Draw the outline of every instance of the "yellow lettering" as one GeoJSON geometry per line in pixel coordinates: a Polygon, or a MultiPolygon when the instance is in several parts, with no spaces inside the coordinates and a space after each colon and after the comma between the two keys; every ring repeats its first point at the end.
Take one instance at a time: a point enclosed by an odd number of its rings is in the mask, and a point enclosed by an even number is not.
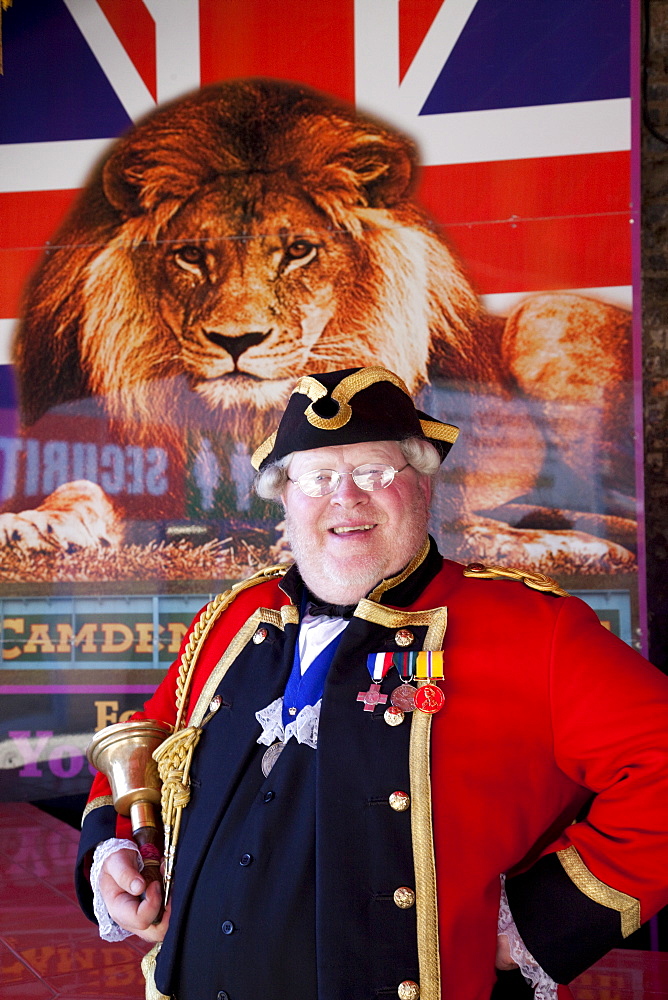
{"type": "Polygon", "coordinates": [[[60,623],[56,626],[59,636],[59,640],[56,650],[63,653],[69,652],[72,645],[81,647],[81,652],[88,653],[97,653],[97,646],[95,640],[95,635],[97,627],[95,623],[88,623],[83,626],[74,637],[70,623],[60,623]]]}
{"type": "MultiPolygon", "coordinates": [[[[25,626],[25,620],[22,618],[5,618],[3,621],[3,632],[7,630],[11,630],[16,633],[23,633],[25,626]]],[[[4,648],[3,645],[2,658],[6,660],[14,659],[20,656],[22,651],[20,646],[16,646],[4,648]]]]}
{"type": "MultiPolygon", "coordinates": [[[[153,640],[154,634],[153,623],[149,622],[137,622],[135,626],[138,640],[135,650],[136,653],[152,653],[153,649],[153,640]]],[[[158,650],[164,649],[164,644],[158,642],[158,650]]],[[[164,626],[159,626],[159,634],[164,631],[164,626]]]]}
{"type": "Polygon", "coordinates": [[[119,705],[118,701],[95,701],[94,703],[97,713],[97,717],[95,730],[96,732],[118,721],[118,711],[119,705]]]}
{"type": "Polygon", "coordinates": [[[133,634],[130,628],[122,623],[101,623],[101,627],[103,635],[103,643],[101,649],[101,653],[113,653],[124,652],[131,648],[133,640],[133,634]],[[122,637],[118,641],[114,640],[117,635],[122,637]]]}
{"type": "Polygon", "coordinates": [[[56,651],[56,647],[49,634],[48,624],[43,624],[33,623],[31,627],[29,638],[24,647],[24,653],[33,653],[37,652],[40,646],[43,653],[52,653],[56,651]]]}
{"type": "Polygon", "coordinates": [[[170,653],[178,653],[182,641],[187,631],[187,626],[180,622],[168,622],[165,627],[166,631],[171,636],[167,648],[170,653]]]}
{"type": "Polygon", "coordinates": [[[125,722],[129,720],[136,710],[135,709],[131,709],[122,713],[119,718],[118,722],[125,722]]]}

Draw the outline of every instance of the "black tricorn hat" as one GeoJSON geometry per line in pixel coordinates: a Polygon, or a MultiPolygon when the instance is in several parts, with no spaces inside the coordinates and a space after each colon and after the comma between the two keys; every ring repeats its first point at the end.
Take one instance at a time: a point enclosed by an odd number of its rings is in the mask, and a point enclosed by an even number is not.
{"type": "Polygon", "coordinates": [[[424,438],[435,446],[443,460],[458,437],[459,429],[452,425],[439,421],[416,409],[406,385],[397,375],[381,367],[349,369],[300,378],[292,392],[278,427],[255,451],[250,461],[257,471],[293,452],[370,441],[403,440],[410,437],[424,438]]]}

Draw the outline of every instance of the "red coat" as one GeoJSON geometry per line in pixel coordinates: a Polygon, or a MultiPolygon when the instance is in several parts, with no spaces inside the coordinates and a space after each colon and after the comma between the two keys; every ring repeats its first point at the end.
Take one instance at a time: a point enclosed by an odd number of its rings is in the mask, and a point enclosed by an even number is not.
{"type": "MultiPolygon", "coordinates": [[[[415,712],[411,718],[410,782],[421,1000],[488,1000],[493,985],[500,873],[510,873],[507,890],[519,931],[539,962],[557,981],[567,981],[668,902],[668,680],[601,625],[592,611],[579,599],[542,593],[514,581],[467,578],[461,566],[446,561],[418,598],[403,610],[362,601],[351,626],[383,648],[401,627],[413,628],[424,648],[439,648],[444,623],[445,706],[433,719],[415,712]]],[[[249,642],[259,623],[270,619],[257,608],[284,610],[282,619],[296,621],[297,609],[279,587],[278,577],[243,590],[212,624],[192,672],[188,713],[199,725],[220,674],[224,649],[231,663],[253,650],[249,642]]],[[[146,716],[173,724],[178,660],[145,708],[146,716]]],[[[108,785],[98,776],[90,798],[108,807],[108,785]]],[[[83,850],[103,837],[90,811],[91,835],[84,833],[83,850]]],[[[326,738],[328,692],[325,688],[320,739],[326,738]]]]}

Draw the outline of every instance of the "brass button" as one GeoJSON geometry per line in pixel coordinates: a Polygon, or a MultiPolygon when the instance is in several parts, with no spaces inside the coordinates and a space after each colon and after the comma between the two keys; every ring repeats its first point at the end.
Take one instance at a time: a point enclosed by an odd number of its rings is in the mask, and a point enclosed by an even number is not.
{"type": "Polygon", "coordinates": [[[481,563],[472,563],[466,566],[466,570],[469,572],[476,573],[486,572],[486,566],[481,563]]]}
{"type": "Polygon", "coordinates": [[[399,629],[395,635],[395,641],[399,647],[408,647],[414,642],[414,635],[409,629],[399,629]]]}
{"type": "Polygon", "coordinates": [[[414,906],[415,902],[415,894],[413,890],[408,887],[403,886],[398,888],[394,892],[394,901],[397,906],[402,909],[408,909],[414,906]]]}
{"type": "Polygon", "coordinates": [[[384,719],[387,724],[394,727],[400,724],[404,721],[404,712],[395,706],[390,706],[385,710],[384,719]]]}
{"type": "Polygon", "coordinates": [[[262,643],[266,639],[268,632],[266,628],[262,627],[257,629],[252,638],[253,643],[258,644],[262,643]]]}
{"type": "Polygon", "coordinates": [[[420,988],[418,984],[413,981],[406,980],[399,984],[398,991],[398,997],[402,1000],[418,1000],[420,993],[420,988]]]}
{"type": "Polygon", "coordinates": [[[389,804],[392,809],[398,812],[406,811],[409,807],[410,803],[410,796],[404,791],[399,790],[392,793],[389,797],[389,804]]]}
{"type": "Polygon", "coordinates": [[[222,697],[219,695],[215,695],[212,699],[209,704],[209,712],[213,713],[217,712],[221,706],[222,702],[222,697]]]}

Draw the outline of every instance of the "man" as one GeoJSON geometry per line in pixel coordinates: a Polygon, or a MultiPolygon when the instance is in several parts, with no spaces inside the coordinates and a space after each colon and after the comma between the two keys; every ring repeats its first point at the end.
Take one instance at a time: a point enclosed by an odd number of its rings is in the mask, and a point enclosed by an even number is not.
{"type": "MultiPolygon", "coordinates": [[[[444,562],[427,534],[431,478],[457,437],[457,429],[417,411],[402,380],[385,369],[369,367],[300,378],[277,430],[253,455],[261,496],[281,498],[296,566],[266,571],[211,603],[194,622],[179,658],[142,713],[177,729],[156,754],[166,786],[170,901],[160,923],[158,886],[145,887],[132,845],[112,839],[128,830],[115,820],[105,779],[96,779],[82,834],[80,869],[96,846],[97,912],[110,938],[126,929],[158,944],[145,962],[147,996],[227,1000],[361,1000],[372,997],[473,1000],[535,992],[536,998],[557,998],[557,985],[571,980],[668,901],[668,681],[599,624],[595,614],[544,576],[444,562]]],[[[81,877],[82,900],[90,913],[90,888],[81,877]]]]}

